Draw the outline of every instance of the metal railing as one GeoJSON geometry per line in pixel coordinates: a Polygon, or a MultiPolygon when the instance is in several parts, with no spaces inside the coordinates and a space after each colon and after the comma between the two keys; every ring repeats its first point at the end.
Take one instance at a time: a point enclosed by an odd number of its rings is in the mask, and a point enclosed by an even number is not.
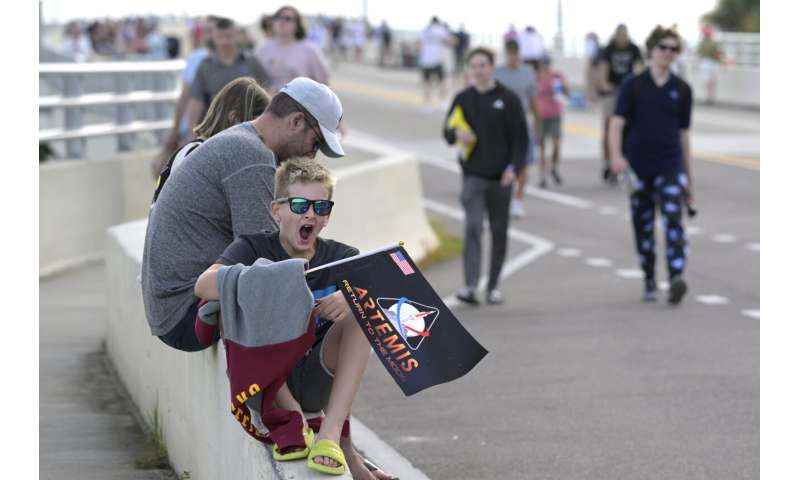
{"type": "Polygon", "coordinates": [[[40,90],[56,93],[41,95],[38,100],[39,112],[63,111],[64,115],[61,125],[41,128],[39,134],[39,142],[65,142],[67,158],[85,158],[87,138],[110,136],[116,137],[116,151],[130,151],[133,147],[134,135],[145,132],[154,132],[159,140],[161,135],[172,126],[172,109],[179,96],[179,85],[178,76],[185,66],[184,60],[140,62],[72,63],[39,64],[40,90]],[[141,118],[136,118],[135,110],[139,111],[141,118]]]}

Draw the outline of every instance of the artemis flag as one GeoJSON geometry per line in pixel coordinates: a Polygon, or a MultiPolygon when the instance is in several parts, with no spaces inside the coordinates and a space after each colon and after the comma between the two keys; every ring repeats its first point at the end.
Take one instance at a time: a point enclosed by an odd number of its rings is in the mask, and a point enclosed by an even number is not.
{"type": "Polygon", "coordinates": [[[332,276],[343,293],[361,328],[381,362],[405,394],[409,396],[432,386],[454,380],[468,373],[488,352],[463,327],[420,272],[402,246],[389,247],[324,265],[309,271],[330,268],[332,276]]]}

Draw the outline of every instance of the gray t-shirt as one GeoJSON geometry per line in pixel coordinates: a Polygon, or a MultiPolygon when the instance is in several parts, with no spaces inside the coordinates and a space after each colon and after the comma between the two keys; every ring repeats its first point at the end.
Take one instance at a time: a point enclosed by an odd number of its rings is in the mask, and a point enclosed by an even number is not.
{"type": "Polygon", "coordinates": [[[512,69],[506,66],[498,67],[495,72],[495,79],[515,93],[519,98],[526,114],[531,113],[531,100],[535,98],[537,91],[537,82],[535,74],[532,68],[526,64],[522,64],[518,68],[512,69]]]}
{"type": "Polygon", "coordinates": [[[253,77],[261,86],[266,88],[269,82],[269,76],[257,59],[248,54],[240,53],[231,65],[222,63],[213,53],[206,57],[199,66],[191,85],[189,93],[191,97],[203,102],[207,111],[215,95],[226,85],[231,81],[240,77],[253,77]]]}
{"type": "Polygon", "coordinates": [[[165,335],[178,324],[196,298],[193,294],[194,284],[201,273],[215,262],[237,235],[276,230],[276,226],[269,213],[269,206],[274,197],[275,154],[265,146],[255,129],[248,121],[214,135],[194,150],[181,167],[172,173],[150,211],[145,243],[142,267],[142,289],[146,315],[153,335],[165,335]]]}

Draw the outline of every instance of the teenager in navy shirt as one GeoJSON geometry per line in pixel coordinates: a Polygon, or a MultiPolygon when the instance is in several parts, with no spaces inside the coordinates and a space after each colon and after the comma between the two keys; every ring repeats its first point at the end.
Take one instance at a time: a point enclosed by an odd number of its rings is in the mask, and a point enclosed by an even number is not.
{"type": "Polygon", "coordinates": [[[633,190],[630,198],[635,240],[645,278],[644,301],[656,301],[654,226],[657,205],[661,213],[666,237],[666,258],[670,282],[668,302],[672,304],[679,304],[688,289],[683,274],[686,262],[686,237],[682,223],[683,203],[691,204],[693,200],[690,163],[689,133],[692,105],[692,90],[684,80],[670,72],[670,65],[680,53],[681,41],[676,31],[658,26],[649,36],[646,43],[650,65],[643,73],[628,77],[621,86],[611,126],[612,169],[618,173],[630,168],[633,172],[633,190]]]}

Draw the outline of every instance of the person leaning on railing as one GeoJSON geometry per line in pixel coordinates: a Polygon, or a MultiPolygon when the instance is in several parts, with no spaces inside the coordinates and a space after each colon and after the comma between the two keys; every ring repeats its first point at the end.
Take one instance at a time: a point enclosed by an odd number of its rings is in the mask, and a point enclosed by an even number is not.
{"type": "Polygon", "coordinates": [[[263,113],[270,101],[270,97],[254,78],[248,77],[240,77],[230,82],[213,98],[210,107],[201,123],[193,129],[193,133],[195,138],[183,146],[169,153],[165,151],[151,163],[154,176],[158,176],[155,193],[152,202],[154,203],[172,171],[178,167],[189,154],[205,140],[218,133],[234,125],[247,121],[253,120],[263,113]]]}

